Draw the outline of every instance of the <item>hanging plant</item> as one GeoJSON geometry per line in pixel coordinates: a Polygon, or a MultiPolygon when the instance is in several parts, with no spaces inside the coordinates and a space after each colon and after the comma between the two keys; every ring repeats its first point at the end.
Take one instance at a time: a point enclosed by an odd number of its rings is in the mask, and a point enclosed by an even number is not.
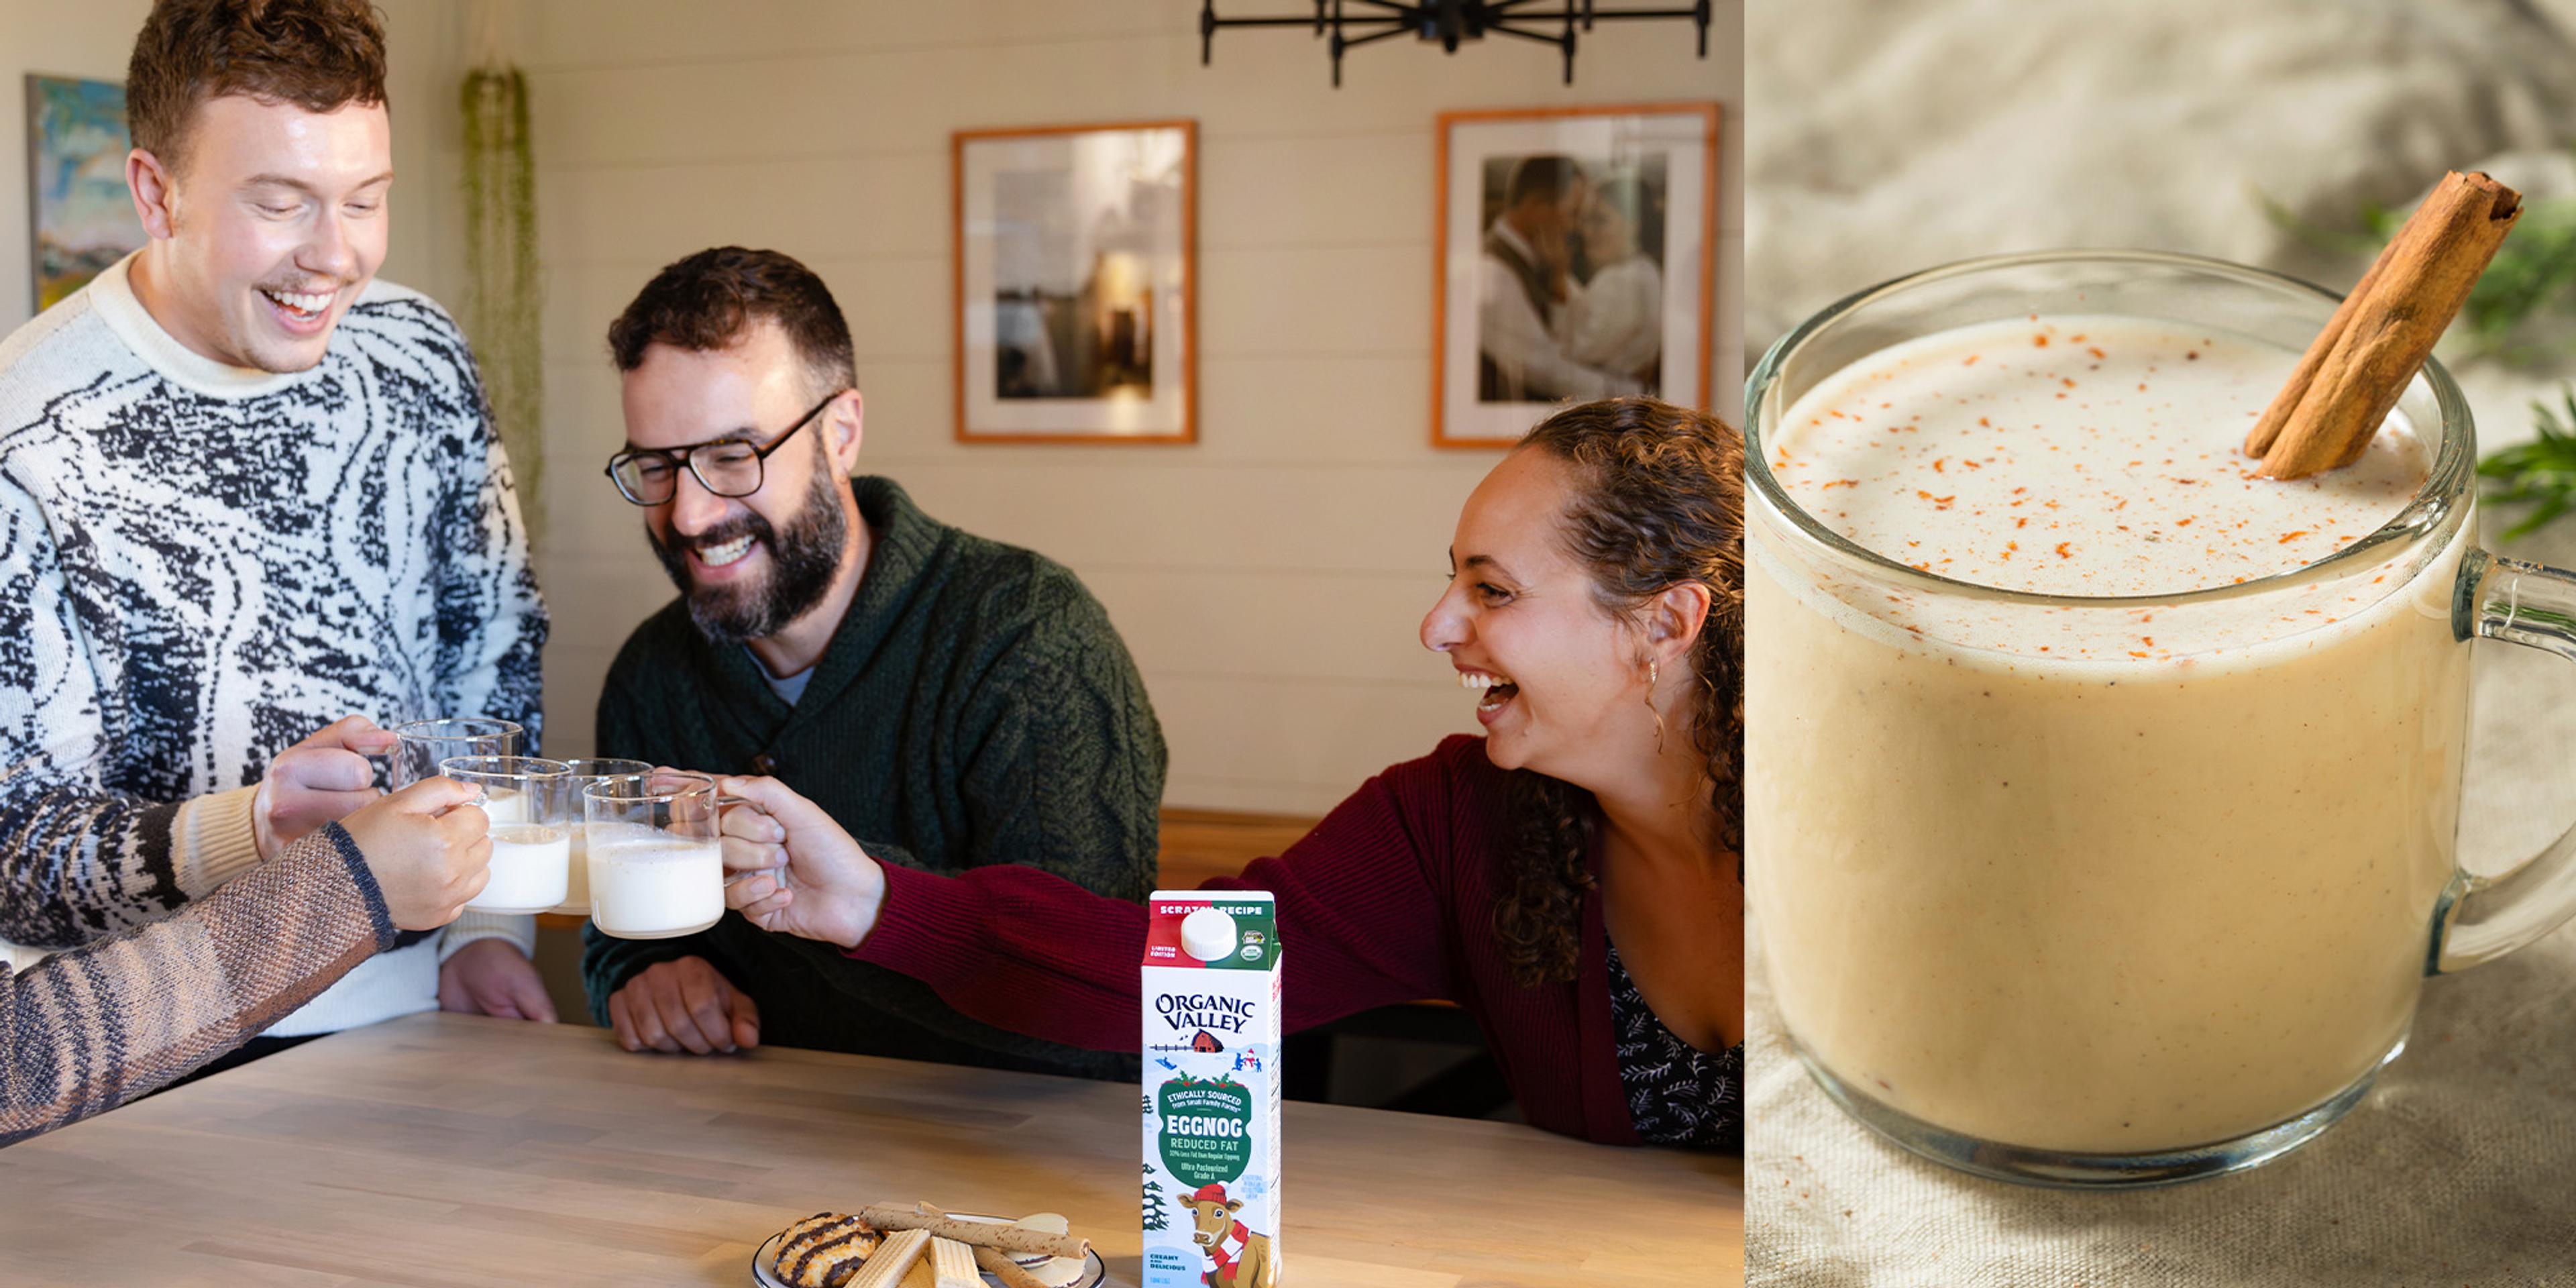
{"type": "Polygon", "coordinates": [[[525,76],[515,67],[488,65],[467,73],[462,88],[468,289],[462,325],[474,349],[500,438],[511,463],[521,509],[532,538],[542,529],[543,475],[541,312],[533,166],[525,76]]]}

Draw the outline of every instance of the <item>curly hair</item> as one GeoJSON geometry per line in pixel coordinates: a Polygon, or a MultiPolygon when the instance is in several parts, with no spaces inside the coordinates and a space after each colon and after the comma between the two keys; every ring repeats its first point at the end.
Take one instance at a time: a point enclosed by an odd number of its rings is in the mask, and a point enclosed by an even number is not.
{"type": "MultiPolygon", "coordinates": [[[[1689,735],[1705,762],[1719,845],[1740,854],[1742,842],[1743,441],[1737,430],[1709,414],[1648,398],[1614,398],[1580,404],[1558,412],[1523,438],[1515,450],[1540,450],[1575,467],[1578,489],[1563,512],[1566,547],[1593,575],[1595,600],[1612,616],[1630,616],[1674,586],[1698,582],[1713,598],[1692,657],[1695,683],[1689,735]]],[[[1585,894],[1595,883],[1589,858],[1599,815],[1590,792],[1532,770],[1508,774],[1505,893],[1494,920],[1507,964],[1523,986],[1575,979],[1580,946],[1580,913],[1585,894]]]]}
{"type": "Polygon", "coordinates": [[[127,108],[132,143],[176,169],[200,102],[233,94],[325,114],[348,104],[375,105],[387,103],[384,34],[375,8],[364,0],[157,0],[137,36],[127,67],[127,108]]]}

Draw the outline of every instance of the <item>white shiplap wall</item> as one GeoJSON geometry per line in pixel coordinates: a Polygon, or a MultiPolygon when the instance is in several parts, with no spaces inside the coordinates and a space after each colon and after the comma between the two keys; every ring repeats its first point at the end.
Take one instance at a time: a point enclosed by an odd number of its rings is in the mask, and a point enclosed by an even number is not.
{"type": "Polygon", "coordinates": [[[934,516],[1065,561],[1101,596],[1140,663],[1172,746],[1171,804],[1319,813],[1373,772],[1473,723],[1469,701],[1414,636],[1439,588],[1457,507],[1496,456],[1427,446],[1434,116],[1455,108],[1693,99],[1723,103],[1717,401],[1732,416],[1738,375],[1740,4],[1721,4],[1710,59],[1692,58],[1686,24],[1605,24],[1588,39],[1569,90],[1549,49],[1492,41],[1452,58],[1400,41],[1353,52],[1335,92],[1320,47],[1297,31],[1222,32],[1213,68],[1199,68],[1194,5],[1178,0],[991,0],[933,5],[547,0],[511,12],[511,44],[531,72],[547,288],[550,527],[539,560],[557,626],[547,660],[550,751],[586,752],[596,694],[616,647],[670,592],[629,509],[597,473],[622,436],[604,326],[660,264],[711,244],[779,248],[821,272],[851,318],[869,418],[862,468],[898,478],[934,516]],[[1169,117],[1200,121],[1199,445],[1161,448],[963,447],[951,441],[949,133],[958,128],[1169,117]]]}

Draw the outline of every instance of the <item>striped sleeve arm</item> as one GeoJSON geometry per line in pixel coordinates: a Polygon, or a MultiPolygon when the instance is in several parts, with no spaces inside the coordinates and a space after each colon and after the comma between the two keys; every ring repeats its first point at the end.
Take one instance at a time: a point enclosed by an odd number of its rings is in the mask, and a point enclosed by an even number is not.
{"type": "Polygon", "coordinates": [[[386,903],[353,837],[332,823],[176,916],[51,957],[21,974],[0,975],[0,1147],[106,1111],[164,1085],[236,1047],[300,1007],[368,957],[392,945],[396,934],[386,903]]]}

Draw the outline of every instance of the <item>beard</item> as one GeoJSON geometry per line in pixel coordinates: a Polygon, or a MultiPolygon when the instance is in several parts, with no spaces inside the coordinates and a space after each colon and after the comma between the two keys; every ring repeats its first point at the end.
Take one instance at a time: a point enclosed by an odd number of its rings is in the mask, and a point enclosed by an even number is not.
{"type": "Polygon", "coordinates": [[[666,543],[648,527],[647,536],[666,571],[686,599],[691,618],[703,635],[717,643],[736,643],[772,636],[814,608],[826,596],[841,565],[849,524],[825,458],[818,455],[818,467],[801,508],[778,529],[754,511],[695,536],[666,543]],[[695,586],[687,564],[686,551],[721,545],[748,533],[771,554],[772,570],[754,586],[710,588],[695,586]]]}

